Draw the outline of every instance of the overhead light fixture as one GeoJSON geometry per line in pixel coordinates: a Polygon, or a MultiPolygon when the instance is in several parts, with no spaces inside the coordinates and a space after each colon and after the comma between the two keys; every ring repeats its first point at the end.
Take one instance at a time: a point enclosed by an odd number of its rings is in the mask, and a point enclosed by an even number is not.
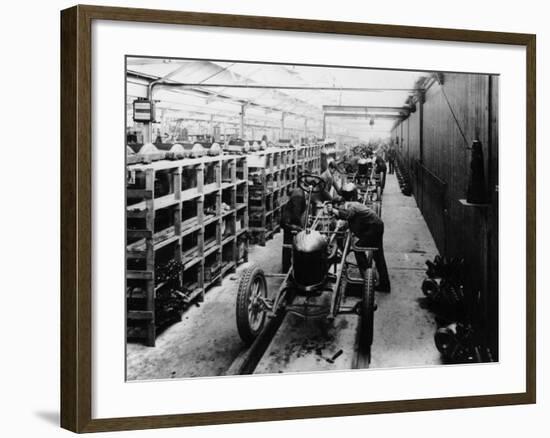
{"type": "Polygon", "coordinates": [[[375,122],[374,118],[371,118],[369,122],[369,124],[371,127],[374,126],[375,122]]]}

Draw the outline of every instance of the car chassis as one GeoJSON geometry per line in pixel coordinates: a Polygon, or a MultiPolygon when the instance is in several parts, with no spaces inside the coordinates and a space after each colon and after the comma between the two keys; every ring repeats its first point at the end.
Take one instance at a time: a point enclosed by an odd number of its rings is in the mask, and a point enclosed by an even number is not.
{"type": "MultiPolygon", "coordinates": [[[[373,253],[377,248],[357,247],[345,221],[335,220],[331,213],[331,204],[324,204],[314,218],[310,218],[311,195],[324,189],[324,181],[314,175],[302,175],[299,179],[299,186],[308,194],[306,220],[306,234],[314,230],[324,235],[327,240],[327,252],[328,268],[323,281],[317,284],[305,286],[296,281],[292,265],[287,273],[266,273],[256,265],[249,265],[244,271],[239,283],[236,306],[237,312],[237,327],[242,340],[251,345],[265,327],[267,321],[287,313],[292,313],[304,318],[325,318],[332,322],[339,314],[355,314],[361,318],[360,324],[359,349],[370,358],[370,349],[373,337],[375,269],[373,265],[373,253]],[[347,259],[351,252],[363,252],[367,259],[367,269],[362,273],[357,264],[351,262],[347,259]],[[266,278],[282,278],[282,282],[273,298],[269,298],[266,278]],[[361,288],[360,298],[351,305],[343,303],[354,285],[361,288]],[[318,297],[327,292],[330,297],[329,304],[313,302],[312,297],[318,297]]],[[[363,202],[370,202],[368,196],[363,196],[363,202]]]]}

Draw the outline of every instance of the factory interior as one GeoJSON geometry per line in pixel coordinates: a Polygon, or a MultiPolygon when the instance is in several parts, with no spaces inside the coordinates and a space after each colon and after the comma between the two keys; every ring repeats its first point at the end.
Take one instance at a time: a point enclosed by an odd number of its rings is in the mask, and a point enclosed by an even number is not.
{"type": "Polygon", "coordinates": [[[266,374],[449,365],[498,361],[498,75],[187,59],[126,57],[126,377],[129,381],[252,374],[266,374]]]}

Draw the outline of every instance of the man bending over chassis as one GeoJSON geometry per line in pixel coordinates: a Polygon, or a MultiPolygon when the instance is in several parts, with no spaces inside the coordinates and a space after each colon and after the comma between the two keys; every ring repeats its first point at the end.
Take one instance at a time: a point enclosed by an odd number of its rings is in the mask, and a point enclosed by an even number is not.
{"type": "MultiPolygon", "coordinates": [[[[357,189],[354,183],[346,183],[341,191],[341,195],[345,203],[333,210],[336,216],[341,219],[346,219],[353,235],[358,239],[356,245],[362,247],[369,247],[378,248],[374,252],[373,257],[379,276],[379,283],[376,289],[380,292],[390,293],[390,282],[383,249],[384,222],[377,216],[375,212],[362,203],[357,202],[357,189]]],[[[367,256],[362,252],[356,252],[355,255],[359,268],[363,274],[367,268],[367,256]]]]}

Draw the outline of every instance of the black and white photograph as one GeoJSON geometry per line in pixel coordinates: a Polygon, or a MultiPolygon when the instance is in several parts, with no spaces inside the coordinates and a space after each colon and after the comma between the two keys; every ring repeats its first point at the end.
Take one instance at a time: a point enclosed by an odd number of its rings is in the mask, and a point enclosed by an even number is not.
{"type": "Polygon", "coordinates": [[[358,434],[384,438],[546,437],[550,399],[550,379],[540,378],[550,361],[544,291],[549,289],[550,205],[543,193],[549,189],[548,116],[550,28],[543,2],[462,1],[447,5],[434,0],[378,2],[320,2],[228,0],[89,1],[8,2],[1,28],[4,36],[3,166],[4,332],[2,375],[3,436],[48,438],[99,433],[102,438],[146,437],[225,438],[339,438],[358,434]]]}
{"type": "Polygon", "coordinates": [[[126,370],[127,381],[263,374],[327,372],[360,369],[433,367],[499,362],[498,205],[499,109],[499,75],[489,72],[422,71],[323,65],[308,65],[144,56],[126,56],[126,170],[126,315],[126,370]]]}

